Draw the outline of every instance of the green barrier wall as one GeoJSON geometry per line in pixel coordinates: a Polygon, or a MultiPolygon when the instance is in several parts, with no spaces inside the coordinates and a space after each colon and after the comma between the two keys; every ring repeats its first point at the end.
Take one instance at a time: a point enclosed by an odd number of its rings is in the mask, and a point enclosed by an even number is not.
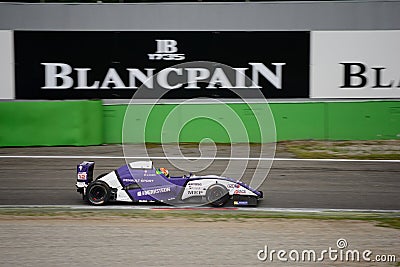
{"type": "MultiPolygon", "coordinates": [[[[349,102],[271,103],[270,107],[275,120],[278,141],[287,140],[303,140],[307,139],[320,140],[363,140],[400,139],[400,101],[368,101],[366,102],[349,102]]],[[[174,104],[162,104],[154,107],[147,121],[144,118],[146,105],[135,105],[134,110],[136,116],[130,117],[130,122],[126,124],[128,128],[129,136],[126,140],[133,143],[142,141],[141,132],[146,129],[145,142],[177,142],[174,128],[181,126],[183,118],[209,112],[216,114],[220,122],[229,125],[228,116],[219,104],[188,104],[179,106],[174,104]],[[174,114],[162,132],[161,129],[167,116],[174,109],[174,114]]],[[[234,140],[228,134],[223,127],[214,121],[201,118],[197,118],[184,125],[179,135],[179,142],[198,142],[207,137],[221,143],[246,141],[246,137],[236,133],[234,140]]],[[[127,105],[110,105],[104,107],[104,143],[122,143],[122,123],[127,105]]],[[[247,130],[250,142],[260,142],[260,131],[249,107],[243,104],[229,104],[228,106],[234,110],[243,121],[247,130]]],[[[263,104],[255,104],[250,107],[254,112],[261,114],[267,110],[267,106],[263,104]]]]}
{"type": "Polygon", "coordinates": [[[41,101],[39,102],[0,102],[0,146],[42,146],[65,145],[94,145],[103,143],[103,110],[101,101],[41,101]]]}
{"type": "MultiPolygon", "coordinates": [[[[122,128],[127,105],[102,105],[101,101],[43,101],[41,102],[0,102],[0,146],[28,146],[77,145],[118,144],[122,142],[122,128]]],[[[145,142],[199,142],[207,138],[221,143],[250,141],[255,143],[273,141],[271,129],[259,129],[254,114],[262,115],[266,114],[268,107],[264,104],[254,104],[250,106],[243,104],[230,104],[226,105],[212,104],[187,104],[183,105],[169,104],[156,105],[147,120],[145,115],[149,105],[135,105],[126,127],[128,134],[126,140],[133,143],[142,142],[145,135],[145,142]],[[236,119],[230,116],[231,110],[239,117],[247,131],[243,132],[236,119]],[[206,118],[211,114],[217,121],[206,118]],[[182,128],[179,133],[176,128],[182,128]]],[[[365,140],[400,139],[400,101],[368,101],[364,102],[270,103],[270,107],[275,121],[277,140],[365,140]]],[[[266,125],[270,125],[268,119],[266,125]]]]}
{"type": "Polygon", "coordinates": [[[348,103],[329,103],[327,106],[327,133],[328,139],[359,140],[357,139],[368,140],[391,139],[400,139],[400,101],[387,101],[383,102],[348,103]]]}
{"type": "MultiPolygon", "coordinates": [[[[247,142],[249,139],[252,142],[261,142],[261,134],[256,122],[255,114],[263,113],[264,125],[266,125],[265,115],[267,106],[254,104],[251,108],[247,105],[239,104],[222,105],[220,104],[185,104],[181,105],[161,104],[153,107],[144,105],[133,105],[129,106],[128,115],[125,120],[125,125],[128,131],[124,131],[125,137],[124,141],[133,143],[144,139],[148,142],[164,143],[173,142],[199,142],[207,138],[211,138],[215,142],[223,143],[232,142],[247,142]]],[[[273,127],[263,127],[263,133],[265,142],[274,140],[273,136],[275,133],[273,127]],[[272,133],[267,132],[272,129],[272,133]]],[[[272,118],[269,125],[273,125],[272,118]]]]}

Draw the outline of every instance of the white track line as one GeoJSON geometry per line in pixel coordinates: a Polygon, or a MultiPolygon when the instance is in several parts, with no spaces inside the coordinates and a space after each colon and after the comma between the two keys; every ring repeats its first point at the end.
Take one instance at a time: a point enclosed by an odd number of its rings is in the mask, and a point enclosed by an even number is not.
{"type": "Polygon", "coordinates": [[[289,158],[272,158],[234,157],[195,157],[178,157],[174,156],[170,157],[160,156],[149,157],[131,156],[123,157],[125,156],[104,156],[90,155],[84,156],[72,155],[68,156],[48,155],[0,155],[0,159],[5,158],[28,159],[26,158],[35,159],[132,159],[143,160],[147,159],[160,160],[170,159],[171,160],[221,160],[254,161],[304,161],[327,162],[372,162],[379,163],[383,162],[396,163],[400,163],[400,160],[371,160],[349,159],[311,159],[289,158]]]}
{"type": "MultiPolygon", "coordinates": [[[[66,209],[70,209],[77,210],[81,209],[84,210],[146,210],[159,209],[166,210],[170,209],[172,211],[188,208],[188,207],[193,208],[192,210],[196,211],[196,207],[189,207],[157,206],[143,206],[137,205],[129,206],[125,205],[121,206],[116,205],[102,206],[78,205],[0,205],[0,209],[27,208],[27,209],[36,208],[66,209]]],[[[222,209],[220,210],[235,211],[239,210],[242,211],[252,211],[277,212],[300,213],[312,213],[335,212],[341,212],[364,213],[400,213],[400,210],[388,210],[366,209],[335,209],[313,208],[262,208],[240,207],[236,208],[234,207],[231,209],[222,209]]],[[[208,207],[200,207],[198,211],[206,211],[208,207]]],[[[210,208],[210,212],[216,210],[215,208],[210,208]]]]}

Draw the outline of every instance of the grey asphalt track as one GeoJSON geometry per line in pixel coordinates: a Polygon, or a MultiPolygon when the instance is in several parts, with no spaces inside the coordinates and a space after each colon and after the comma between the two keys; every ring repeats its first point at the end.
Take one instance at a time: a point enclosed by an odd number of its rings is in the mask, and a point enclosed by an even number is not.
{"type": "MultiPolygon", "coordinates": [[[[345,209],[400,210],[400,164],[395,162],[344,162],[334,161],[330,162],[310,161],[277,161],[273,164],[268,176],[259,189],[263,191],[265,198],[259,203],[259,207],[278,208],[310,208],[345,209]]],[[[75,177],[76,165],[82,160],[78,159],[48,159],[26,158],[0,158],[0,205],[77,205],[84,204],[79,195],[75,190],[75,177]]],[[[56,155],[60,156],[75,155],[83,156],[88,155],[123,156],[121,146],[94,146],[90,147],[52,147],[30,148],[0,148],[0,155],[56,155]]],[[[125,163],[124,159],[96,159],[95,176],[112,170],[125,163]]],[[[227,160],[217,160],[209,167],[197,174],[221,174],[228,162],[227,160]]],[[[166,167],[173,174],[182,175],[182,171],[178,170],[166,160],[154,160],[155,166],[166,167]]],[[[197,156],[198,152],[196,148],[187,147],[183,150],[185,155],[197,156]]],[[[254,170],[256,162],[250,162],[244,180],[254,170]]],[[[228,148],[218,149],[218,156],[229,156],[228,148]]],[[[151,155],[161,156],[159,148],[153,147],[151,155]]],[[[278,152],[277,157],[290,157],[291,155],[278,152]]],[[[257,146],[251,152],[252,157],[256,155],[257,146]]]]}

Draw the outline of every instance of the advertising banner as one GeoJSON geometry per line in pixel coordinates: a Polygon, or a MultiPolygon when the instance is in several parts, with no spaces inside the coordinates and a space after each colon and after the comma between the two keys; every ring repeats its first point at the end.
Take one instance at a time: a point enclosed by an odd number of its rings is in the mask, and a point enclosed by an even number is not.
{"type": "Polygon", "coordinates": [[[310,43],[309,32],[262,32],[228,31],[224,32],[196,31],[189,32],[183,31],[170,32],[140,31],[14,31],[15,57],[16,99],[129,99],[139,87],[150,90],[156,86],[169,90],[163,98],[178,99],[186,99],[198,97],[233,98],[238,97],[229,88],[248,90],[259,89],[266,98],[309,98],[309,51],[310,43]],[[225,64],[233,68],[233,75],[228,75],[215,63],[215,68],[207,70],[196,66],[196,62],[210,62],[225,64]],[[185,82],[176,83],[172,77],[181,77],[185,82]],[[249,83],[239,77],[246,75],[253,81],[249,83]],[[190,68],[178,66],[191,61],[190,68]],[[152,76],[163,70],[162,75],[152,76]]]}
{"type": "Polygon", "coordinates": [[[13,64],[14,66],[13,51],[13,32],[8,30],[0,30],[0,79],[1,83],[0,94],[0,99],[14,99],[14,71],[13,64]]]}
{"type": "Polygon", "coordinates": [[[400,43],[400,31],[326,31],[318,32],[311,32],[311,91],[310,93],[312,98],[400,98],[400,55],[399,51],[400,43]]]}

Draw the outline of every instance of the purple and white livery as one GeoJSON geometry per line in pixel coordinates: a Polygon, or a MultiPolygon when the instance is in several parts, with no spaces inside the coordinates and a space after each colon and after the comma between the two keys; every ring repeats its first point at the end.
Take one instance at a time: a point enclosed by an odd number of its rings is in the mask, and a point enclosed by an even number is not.
{"type": "Polygon", "coordinates": [[[142,161],[134,162],[124,165],[109,173],[103,174],[93,180],[94,162],[89,161],[85,161],[77,166],[77,190],[89,204],[96,205],[103,205],[110,201],[133,202],[164,202],[170,204],[199,203],[208,203],[213,206],[220,207],[224,205],[229,199],[233,199],[233,205],[238,206],[256,206],[259,199],[263,197],[263,193],[252,188],[240,181],[214,175],[198,176],[190,174],[189,176],[170,177],[167,171],[163,168],[159,169],[153,168],[153,161],[142,161]]]}

